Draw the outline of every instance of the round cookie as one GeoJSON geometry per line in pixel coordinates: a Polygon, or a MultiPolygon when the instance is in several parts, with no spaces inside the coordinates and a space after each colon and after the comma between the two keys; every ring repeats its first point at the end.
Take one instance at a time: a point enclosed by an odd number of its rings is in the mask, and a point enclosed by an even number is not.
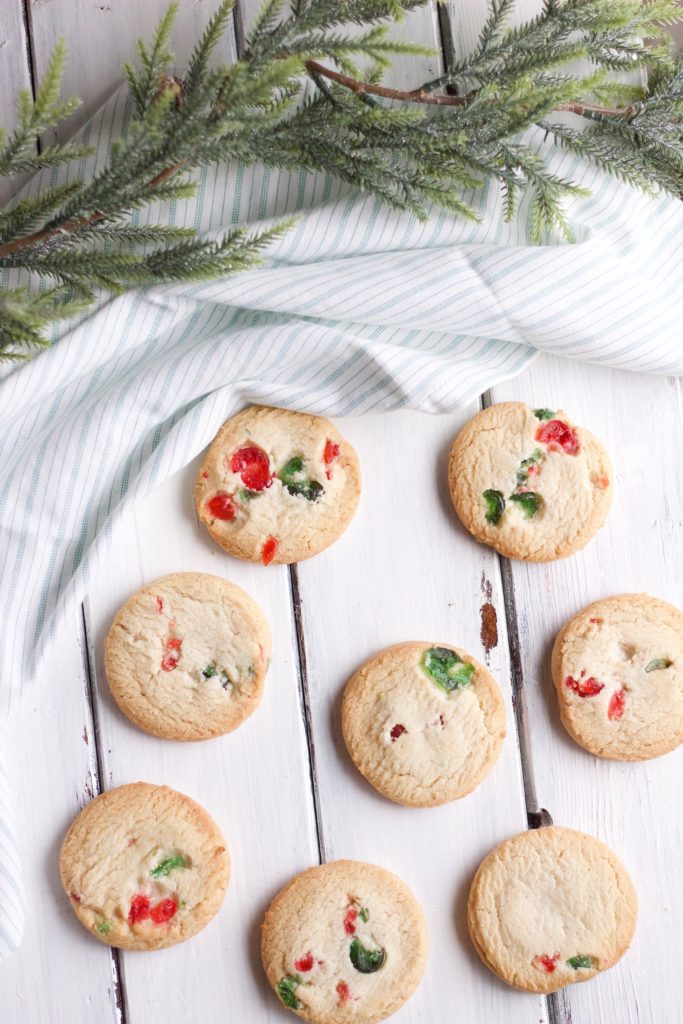
{"type": "Polygon", "coordinates": [[[156,736],[181,740],[208,739],[235,729],[253,712],[260,702],[271,652],[271,632],[260,608],[243,589],[216,576],[196,573],[178,573],[161,578],[136,592],[117,613],[105,642],[104,665],[109,686],[121,710],[142,729],[156,736]]]}
{"type": "Polygon", "coordinates": [[[534,561],[549,561],[568,556],[585,546],[604,523],[612,500],[612,467],[608,456],[600,442],[586,430],[573,424],[562,410],[532,409],[527,404],[510,402],[494,405],[481,411],[463,428],[454,441],[450,455],[448,473],[450,493],[456,511],[465,528],[477,539],[510,558],[534,561]]]}
{"type": "Polygon", "coordinates": [[[338,539],[352,519],[360,496],[360,472],[356,452],[327,419],[283,409],[251,405],[224,423],[208,450],[195,485],[195,501],[198,517],[221,547],[235,557],[266,564],[296,562],[317,554],[338,539]]]}
{"type": "Polygon", "coordinates": [[[229,882],[230,861],[226,843],[217,825],[205,810],[188,797],[169,788],[140,782],[110,790],[91,801],[72,823],[63,842],[60,860],[61,880],[77,918],[95,937],[114,947],[138,950],[158,949],[182,942],[203,929],[220,909],[229,882]]]}
{"type": "Polygon", "coordinates": [[[282,1003],[313,1024],[342,1024],[347,1021],[364,1024],[380,1021],[400,1008],[410,998],[424,972],[428,949],[427,926],[420,905],[401,879],[381,867],[354,861],[342,860],[308,869],[291,880],[272,901],[262,925],[262,960],[269,981],[282,1003]]]}
{"type": "Polygon", "coordinates": [[[348,751],[357,768],[380,793],[397,802],[414,807],[432,806],[457,799],[471,792],[485,778],[497,760],[505,735],[505,712],[501,692],[489,671],[461,649],[425,642],[408,642],[389,647],[372,657],[356,671],[347,684],[342,703],[342,731],[348,751]]]}
{"type": "Polygon", "coordinates": [[[568,622],[557,636],[552,652],[552,674],[558,697],[562,721],[569,734],[581,745],[597,756],[624,761],[638,761],[662,755],[676,748],[683,740],[683,613],[670,604],[645,594],[625,594],[611,597],[589,605],[568,622]]]}
{"type": "Polygon", "coordinates": [[[468,925],[473,943],[485,965],[510,985],[528,992],[549,993],[575,982],[586,981],[617,963],[628,947],[634,933],[637,915],[637,897],[631,880],[622,863],[608,847],[592,837],[578,831],[552,826],[518,834],[500,844],[483,860],[473,880],[468,903],[468,925]]]}

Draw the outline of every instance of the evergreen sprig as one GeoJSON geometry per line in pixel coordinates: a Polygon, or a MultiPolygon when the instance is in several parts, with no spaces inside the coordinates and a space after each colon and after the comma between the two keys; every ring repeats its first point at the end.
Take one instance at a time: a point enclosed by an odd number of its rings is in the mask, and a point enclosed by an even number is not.
{"type": "MultiPolygon", "coordinates": [[[[387,38],[385,25],[426,0],[292,0],[285,11],[281,0],[267,0],[249,35],[245,55],[232,66],[213,67],[210,59],[232,18],[232,0],[222,1],[195,47],[182,79],[173,76],[170,43],[177,3],[172,1],[150,44],[138,43],[138,66],[123,65],[134,109],[126,137],[113,141],[106,166],[86,180],[71,173],[72,180],[19,199],[0,213],[0,271],[25,271],[49,283],[40,293],[18,284],[0,290],[0,358],[26,358],[44,342],[49,322],[78,314],[94,301],[98,287],[116,292],[131,286],[216,277],[255,266],[264,248],[293,223],[289,220],[260,235],[238,227],[213,242],[198,237],[192,229],[132,222],[131,215],[157,201],[194,195],[193,171],[208,164],[232,160],[290,170],[323,171],[422,218],[431,202],[474,218],[465,194],[491,176],[503,187],[507,217],[513,217],[521,194],[531,189],[531,227],[535,239],[557,229],[572,237],[564,206],[568,197],[586,194],[579,183],[555,176],[519,134],[538,124],[557,142],[638,188],[680,194],[683,182],[683,62],[674,60],[661,29],[682,17],[674,0],[547,0],[538,16],[520,26],[509,27],[516,0],[491,0],[489,16],[473,51],[434,80],[405,91],[384,87],[381,76],[392,58],[426,50],[387,38]],[[647,85],[637,86],[611,81],[610,72],[641,69],[647,85]],[[556,119],[555,111],[570,111],[582,119],[580,129],[556,119]],[[588,61],[585,74],[570,72],[568,61],[588,61]],[[313,82],[312,93],[302,99],[301,82],[305,75],[313,82]]],[[[79,101],[59,96],[66,49],[59,41],[34,99],[26,91],[19,93],[17,128],[9,138],[0,135],[0,176],[62,165],[90,153],[87,147],[69,144],[37,150],[35,139],[73,112],[79,101]]]]}

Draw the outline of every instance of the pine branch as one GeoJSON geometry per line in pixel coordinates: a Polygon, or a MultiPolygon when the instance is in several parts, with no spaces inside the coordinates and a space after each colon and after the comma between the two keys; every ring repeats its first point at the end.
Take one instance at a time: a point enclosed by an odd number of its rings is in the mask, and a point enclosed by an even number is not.
{"type": "MultiPolygon", "coordinates": [[[[236,160],[288,170],[326,172],[421,218],[432,203],[465,217],[475,217],[464,195],[491,177],[503,190],[507,216],[513,217],[523,192],[530,190],[530,227],[535,238],[557,231],[571,237],[564,201],[584,194],[578,183],[555,176],[519,136],[527,128],[540,124],[555,141],[640,189],[680,191],[683,174],[683,63],[675,63],[662,39],[661,26],[681,17],[674,0],[546,0],[538,16],[510,29],[514,0],[491,0],[490,15],[473,51],[439,78],[404,91],[383,86],[381,76],[390,59],[426,50],[388,38],[385,25],[426,0],[291,0],[288,13],[279,0],[267,0],[249,38],[247,55],[231,67],[213,67],[211,58],[229,24],[233,0],[222,0],[194,49],[182,82],[171,74],[170,35],[176,3],[170,5],[149,45],[138,44],[139,67],[124,65],[134,110],[126,137],[113,141],[107,164],[87,181],[70,172],[71,182],[19,200],[0,214],[0,269],[37,274],[55,285],[35,295],[26,288],[0,289],[0,358],[24,358],[43,341],[50,320],[73,316],[95,300],[97,288],[117,291],[136,285],[204,279],[253,267],[264,248],[289,226],[289,221],[258,237],[239,227],[217,242],[200,239],[193,230],[130,223],[131,214],[157,201],[186,198],[194,193],[193,171],[210,163],[236,160]],[[610,71],[643,67],[650,73],[648,89],[634,89],[609,80],[610,71]],[[578,113],[586,130],[557,124],[555,110],[578,113]],[[591,62],[595,72],[577,77],[566,64],[577,58],[591,62]],[[300,103],[301,81],[306,74],[318,86],[312,98],[300,103]],[[365,30],[354,35],[343,28],[351,23],[365,30]]],[[[0,134],[0,175],[71,162],[90,151],[70,144],[35,153],[35,138],[74,109],[76,101],[59,98],[66,50],[59,42],[34,102],[26,92],[18,95],[18,128],[8,140],[0,134]]]]}

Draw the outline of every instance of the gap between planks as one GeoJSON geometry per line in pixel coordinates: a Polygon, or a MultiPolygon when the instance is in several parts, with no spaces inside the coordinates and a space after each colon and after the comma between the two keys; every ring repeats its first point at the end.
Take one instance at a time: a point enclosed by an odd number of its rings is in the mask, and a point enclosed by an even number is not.
{"type": "MultiPolygon", "coordinates": [[[[81,622],[82,648],[86,703],[90,719],[90,729],[93,741],[91,763],[92,790],[91,799],[101,794],[106,788],[103,783],[105,773],[99,713],[99,702],[97,693],[94,648],[89,635],[85,604],[81,604],[81,622]]],[[[109,947],[111,966],[113,1005],[116,1024],[128,1024],[129,1019],[126,996],[123,964],[119,949],[109,947]]]]}
{"type": "MultiPolygon", "coordinates": [[[[536,829],[554,824],[552,817],[547,809],[539,807],[537,797],[533,766],[532,743],[530,735],[524,671],[521,649],[521,643],[511,560],[497,553],[500,574],[510,660],[510,681],[517,739],[522,774],[528,829],[536,829]]],[[[567,988],[545,996],[549,1024],[572,1024],[571,1004],[567,988]]],[[[491,390],[487,390],[481,397],[481,405],[484,410],[494,404],[491,390]]]]}

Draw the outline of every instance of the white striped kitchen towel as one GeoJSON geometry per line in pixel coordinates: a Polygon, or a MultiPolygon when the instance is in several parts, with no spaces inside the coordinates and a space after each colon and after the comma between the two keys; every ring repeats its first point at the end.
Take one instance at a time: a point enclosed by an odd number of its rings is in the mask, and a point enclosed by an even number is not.
{"type": "MultiPolygon", "coordinates": [[[[470,197],[481,219],[475,225],[435,208],[425,224],[341,187],[330,179],[233,165],[202,171],[196,200],[156,210],[154,217],[213,233],[235,223],[269,224],[288,211],[300,213],[298,225],[270,249],[264,268],[210,284],[139,290],[118,298],[103,296],[95,313],[54,334],[55,345],[27,364],[5,370],[0,389],[0,720],[10,713],[62,623],[71,621],[105,555],[113,532],[132,504],[194,457],[211,439],[221,422],[245,402],[268,403],[337,416],[408,407],[446,413],[525,367],[540,350],[632,370],[671,374],[683,373],[683,205],[669,198],[647,198],[574,157],[551,148],[539,132],[529,138],[557,173],[570,176],[592,189],[592,197],[566,204],[577,243],[549,236],[541,246],[531,246],[527,202],[514,224],[505,224],[499,190],[489,185],[470,197]]],[[[21,941],[23,908],[18,849],[9,820],[8,788],[0,767],[0,960],[21,941]]],[[[110,138],[126,128],[130,110],[119,93],[82,132],[97,154],[76,169],[87,176],[104,160],[110,138]]],[[[32,193],[45,181],[66,180],[68,172],[48,171],[27,188],[32,193]]]]}

